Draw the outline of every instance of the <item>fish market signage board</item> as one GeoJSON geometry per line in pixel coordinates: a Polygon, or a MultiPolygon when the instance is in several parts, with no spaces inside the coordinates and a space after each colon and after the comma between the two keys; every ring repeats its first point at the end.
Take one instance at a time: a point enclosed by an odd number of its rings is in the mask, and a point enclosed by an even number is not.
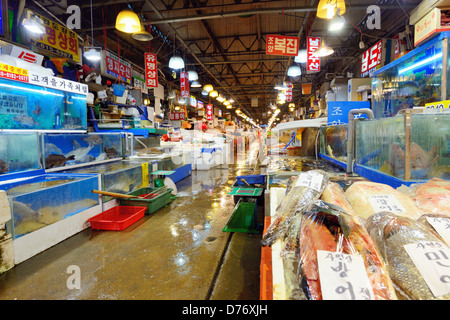
{"type": "Polygon", "coordinates": [[[444,243],[436,241],[422,241],[405,245],[404,248],[420,273],[424,279],[433,295],[437,297],[448,294],[450,293],[450,248],[445,245],[444,243]]]}
{"type": "Polygon", "coordinates": [[[88,93],[88,85],[57,77],[44,75],[40,75],[36,72],[21,68],[0,63],[0,78],[3,78],[36,85],[40,86],[78,94],[87,95],[88,93]]]}
{"type": "MultiPolygon", "coordinates": [[[[333,125],[348,124],[348,116],[349,112],[353,109],[370,109],[370,102],[366,101],[328,101],[327,105],[328,113],[328,125],[333,125]]],[[[354,118],[358,118],[362,117],[367,118],[367,115],[355,115],[354,118]]]]}
{"type": "Polygon", "coordinates": [[[104,54],[105,56],[104,63],[102,63],[102,73],[113,77],[119,79],[119,78],[126,83],[131,84],[132,75],[132,71],[131,64],[112,53],[107,50],[104,54]]]}
{"type": "Polygon", "coordinates": [[[267,35],[266,42],[266,54],[269,55],[293,56],[297,56],[299,51],[299,43],[300,41],[298,37],[293,37],[278,35],[267,35]]]}
{"type": "Polygon", "coordinates": [[[34,12],[31,12],[41,18],[44,23],[45,29],[45,34],[38,36],[31,36],[30,39],[31,43],[39,48],[80,63],[78,35],[71,30],[49,19],[34,12]]]}
{"type": "Polygon", "coordinates": [[[361,58],[361,77],[366,77],[364,76],[370,75],[375,71],[380,68],[382,62],[383,46],[383,41],[381,40],[365,52],[363,54],[361,58]]]}
{"type": "Polygon", "coordinates": [[[2,92],[0,92],[0,114],[23,115],[27,113],[27,97],[25,96],[13,94],[2,92]]]}
{"type": "Polygon", "coordinates": [[[442,101],[433,103],[429,103],[425,105],[425,108],[424,113],[445,113],[450,112],[450,100],[445,100],[447,101],[442,101]]]}
{"type": "Polygon", "coordinates": [[[367,275],[364,263],[362,257],[357,255],[350,255],[338,252],[333,252],[317,250],[318,268],[322,293],[324,300],[375,300],[374,293],[367,275]]]}

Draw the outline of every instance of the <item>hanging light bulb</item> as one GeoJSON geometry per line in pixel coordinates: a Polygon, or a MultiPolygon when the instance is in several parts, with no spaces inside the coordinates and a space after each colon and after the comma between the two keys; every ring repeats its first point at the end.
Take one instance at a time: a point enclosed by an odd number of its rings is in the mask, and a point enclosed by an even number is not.
{"type": "Polygon", "coordinates": [[[193,81],[198,80],[199,76],[198,78],[198,73],[196,71],[192,70],[188,71],[187,71],[189,79],[189,81],[193,81]]]}
{"type": "Polygon", "coordinates": [[[201,86],[201,84],[196,80],[194,80],[191,85],[191,87],[196,88],[200,88],[201,86]]]}
{"type": "Polygon", "coordinates": [[[24,19],[22,23],[22,24],[26,29],[32,33],[37,34],[43,34],[45,33],[45,29],[43,21],[38,16],[33,14],[29,11],[28,12],[29,16],[24,19]]]}
{"type": "Polygon", "coordinates": [[[100,61],[101,59],[101,48],[97,47],[88,47],[90,48],[85,48],[84,56],[87,60],[92,61],[100,61]]]}
{"type": "Polygon", "coordinates": [[[218,96],[218,94],[219,96],[218,91],[214,90],[210,92],[209,95],[210,97],[214,98],[218,96]]]}
{"type": "Polygon", "coordinates": [[[214,90],[213,86],[210,84],[206,84],[203,88],[203,90],[209,93],[210,92],[214,90]]]}
{"type": "Polygon", "coordinates": [[[141,31],[142,29],[141,23],[139,18],[135,12],[129,8],[127,8],[123,10],[117,15],[116,20],[115,28],[120,31],[127,33],[136,33],[141,31]]]}
{"type": "Polygon", "coordinates": [[[296,65],[293,65],[288,68],[287,75],[291,77],[296,77],[301,75],[301,69],[300,67],[296,65]]]}
{"type": "Polygon", "coordinates": [[[307,50],[305,49],[301,49],[303,50],[299,50],[298,54],[294,59],[295,62],[300,63],[306,63],[307,61],[307,50]]]}
{"type": "Polygon", "coordinates": [[[314,51],[313,54],[314,56],[319,57],[325,57],[333,54],[335,50],[330,47],[326,46],[324,40],[322,40],[321,46],[314,51]]]}
{"type": "Polygon", "coordinates": [[[329,31],[336,32],[342,30],[345,24],[345,19],[342,15],[341,17],[339,14],[332,19],[329,25],[329,31]]]}
{"type": "Polygon", "coordinates": [[[185,66],[183,59],[179,56],[172,56],[169,61],[169,68],[177,70],[179,69],[183,69],[185,66]]]}
{"type": "Polygon", "coordinates": [[[340,14],[343,15],[346,11],[345,1],[343,0],[320,0],[317,10],[317,16],[318,18],[327,19],[332,19],[335,15],[336,14],[338,9],[340,9],[340,14]]]}

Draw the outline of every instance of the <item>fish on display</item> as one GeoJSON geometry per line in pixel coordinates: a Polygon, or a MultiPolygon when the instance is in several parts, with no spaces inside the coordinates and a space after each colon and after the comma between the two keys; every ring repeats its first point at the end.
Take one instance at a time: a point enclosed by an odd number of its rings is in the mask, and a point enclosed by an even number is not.
{"type": "Polygon", "coordinates": [[[369,218],[365,226],[371,237],[375,242],[386,263],[390,276],[401,298],[415,300],[450,300],[450,294],[437,297],[434,296],[417,268],[405,249],[404,246],[419,241],[425,241],[442,242],[439,238],[432,233],[427,227],[413,220],[406,217],[401,217],[391,213],[386,213],[382,212],[374,215],[369,218]]]}
{"type": "Polygon", "coordinates": [[[103,142],[102,138],[98,135],[89,135],[89,136],[82,139],[90,145],[98,145],[102,143],[103,142]]]}
{"type": "Polygon", "coordinates": [[[74,139],[72,140],[73,150],[67,153],[66,156],[68,158],[74,156],[74,159],[79,162],[82,158],[86,156],[93,148],[95,145],[90,143],[88,147],[81,147],[81,145],[74,139]]]}
{"type": "Polygon", "coordinates": [[[389,150],[389,160],[386,161],[386,164],[394,175],[397,176],[402,176],[404,173],[405,155],[403,150],[398,143],[395,142],[390,145],[389,150]]]}
{"type": "Polygon", "coordinates": [[[32,128],[40,125],[39,124],[38,122],[37,122],[31,117],[27,115],[19,115],[13,117],[12,120],[21,125],[28,128],[32,128]]]}
{"type": "Polygon", "coordinates": [[[47,154],[56,154],[63,155],[63,154],[62,150],[55,145],[56,144],[50,143],[45,143],[44,149],[44,153],[47,154]]]}
{"type": "Polygon", "coordinates": [[[28,205],[22,202],[14,200],[12,200],[12,204],[13,214],[15,222],[16,225],[18,221],[19,222],[22,222],[28,220],[39,221],[42,216],[42,214],[32,209],[31,209],[30,205],[28,205]]]}
{"type": "Polygon", "coordinates": [[[428,174],[429,170],[437,160],[438,147],[434,146],[428,153],[416,143],[414,141],[411,145],[411,166],[412,174],[411,172],[413,178],[425,178],[428,174]]]}
{"type": "Polygon", "coordinates": [[[118,154],[117,150],[113,147],[109,148],[105,146],[104,149],[105,153],[107,154],[107,158],[110,159],[116,158],[118,155],[118,154]]]}
{"type": "Polygon", "coordinates": [[[93,156],[88,154],[86,155],[82,158],[80,160],[81,163],[84,163],[94,161],[96,158],[93,156]]]}
{"type": "Polygon", "coordinates": [[[64,166],[67,161],[76,159],[75,158],[74,154],[68,157],[63,156],[65,155],[54,154],[50,154],[45,160],[45,165],[46,169],[47,169],[64,166]]]}
{"type": "Polygon", "coordinates": [[[9,172],[9,168],[7,163],[4,160],[0,159],[0,174],[1,174],[9,172]]]}
{"type": "Polygon", "coordinates": [[[33,114],[34,114],[39,117],[41,114],[41,106],[37,103],[36,103],[34,111],[33,109],[33,114]]]}
{"type": "Polygon", "coordinates": [[[107,158],[107,154],[104,152],[103,151],[100,155],[95,158],[96,161],[100,161],[108,159],[107,158]]]}

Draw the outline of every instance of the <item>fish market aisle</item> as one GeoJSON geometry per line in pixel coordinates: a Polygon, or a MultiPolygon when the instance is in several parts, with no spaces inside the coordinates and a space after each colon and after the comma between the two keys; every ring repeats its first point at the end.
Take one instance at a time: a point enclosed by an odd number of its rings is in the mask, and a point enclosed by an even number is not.
{"type": "Polygon", "coordinates": [[[89,228],[20,264],[0,276],[0,299],[108,299],[165,299],[170,300],[199,299],[259,299],[260,235],[235,234],[222,231],[234,208],[233,198],[227,194],[237,175],[256,173],[248,158],[226,169],[213,169],[206,171],[193,171],[192,175],[178,183],[178,196],[171,204],[145,217],[123,231],[97,231],[89,228]],[[79,290],[73,276],[79,270],[80,277],[79,290]]]}

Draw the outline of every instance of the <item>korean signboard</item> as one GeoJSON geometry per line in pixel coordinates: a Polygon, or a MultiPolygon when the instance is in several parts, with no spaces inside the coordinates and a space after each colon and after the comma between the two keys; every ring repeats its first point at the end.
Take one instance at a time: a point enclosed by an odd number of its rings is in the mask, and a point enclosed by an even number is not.
{"type": "Polygon", "coordinates": [[[293,98],[293,83],[291,82],[286,82],[286,86],[288,89],[286,91],[286,100],[287,102],[291,102],[293,98]]]}
{"type": "Polygon", "coordinates": [[[316,57],[314,54],[315,50],[319,48],[320,47],[321,39],[320,37],[307,37],[307,71],[312,72],[319,72],[321,66],[320,57],[316,57]]]}
{"type": "Polygon", "coordinates": [[[197,103],[197,108],[199,109],[203,109],[204,107],[204,103],[202,101],[198,100],[197,103]]]}
{"type": "Polygon", "coordinates": [[[206,111],[207,121],[213,121],[213,106],[212,104],[208,104],[206,107],[206,111]]]}
{"type": "Polygon", "coordinates": [[[145,54],[145,70],[146,86],[152,88],[154,88],[158,87],[158,81],[157,62],[157,58],[156,54],[146,53],[145,54]]]}
{"type": "Polygon", "coordinates": [[[43,20],[45,28],[45,34],[30,37],[31,43],[41,49],[43,49],[52,53],[75,61],[80,63],[78,36],[75,32],[45,17],[33,12],[35,14],[43,20]]]}
{"type": "Polygon", "coordinates": [[[299,37],[293,37],[278,35],[267,35],[266,44],[266,54],[271,55],[293,56],[297,56],[299,51],[299,37]]]}
{"type": "MultiPolygon", "coordinates": [[[[347,124],[348,122],[348,114],[350,110],[355,109],[362,109],[366,108],[370,109],[370,102],[366,101],[328,101],[327,105],[328,113],[328,125],[332,125],[347,124]]],[[[360,117],[357,115],[355,115],[355,118],[360,117]]],[[[361,116],[367,118],[367,116],[363,115],[361,116]]]]}
{"type": "Polygon", "coordinates": [[[425,16],[418,22],[415,24],[414,41],[414,45],[417,46],[438,32],[449,31],[450,27],[448,26],[442,26],[441,15],[441,11],[439,8],[435,8],[425,16]]]}
{"type": "Polygon", "coordinates": [[[170,112],[169,117],[170,120],[172,121],[176,121],[185,120],[185,112],[184,110],[182,111],[174,112],[170,112]]]}
{"type": "Polygon", "coordinates": [[[131,84],[132,74],[131,64],[122,59],[119,59],[119,57],[109,51],[105,51],[105,70],[104,70],[106,74],[111,76],[117,78],[121,77],[122,81],[131,84]]]}
{"type": "Polygon", "coordinates": [[[383,47],[383,41],[381,40],[365,52],[363,54],[361,60],[361,77],[364,77],[368,75],[372,72],[376,70],[379,66],[381,66],[382,61],[383,47]]]}
{"type": "Polygon", "coordinates": [[[15,45],[9,45],[7,46],[1,46],[0,50],[2,54],[6,54],[16,58],[20,59],[29,63],[35,64],[41,66],[43,61],[43,55],[38,54],[34,52],[15,45]]]}
{"type": "Polygon", "coordinates": [[[189,82],[188,73],[186,72],[181,72],[180,75],[180,81],[181,97],[186,98],[190,98],[189,89],[189,82]]]}
{"type": "Polygon", "coordinates": [[[27,69],[19,68],[1,63],[0,64],[0,78],[19,81],[28,83],[29,79],[29,74],[27,69]]]}

